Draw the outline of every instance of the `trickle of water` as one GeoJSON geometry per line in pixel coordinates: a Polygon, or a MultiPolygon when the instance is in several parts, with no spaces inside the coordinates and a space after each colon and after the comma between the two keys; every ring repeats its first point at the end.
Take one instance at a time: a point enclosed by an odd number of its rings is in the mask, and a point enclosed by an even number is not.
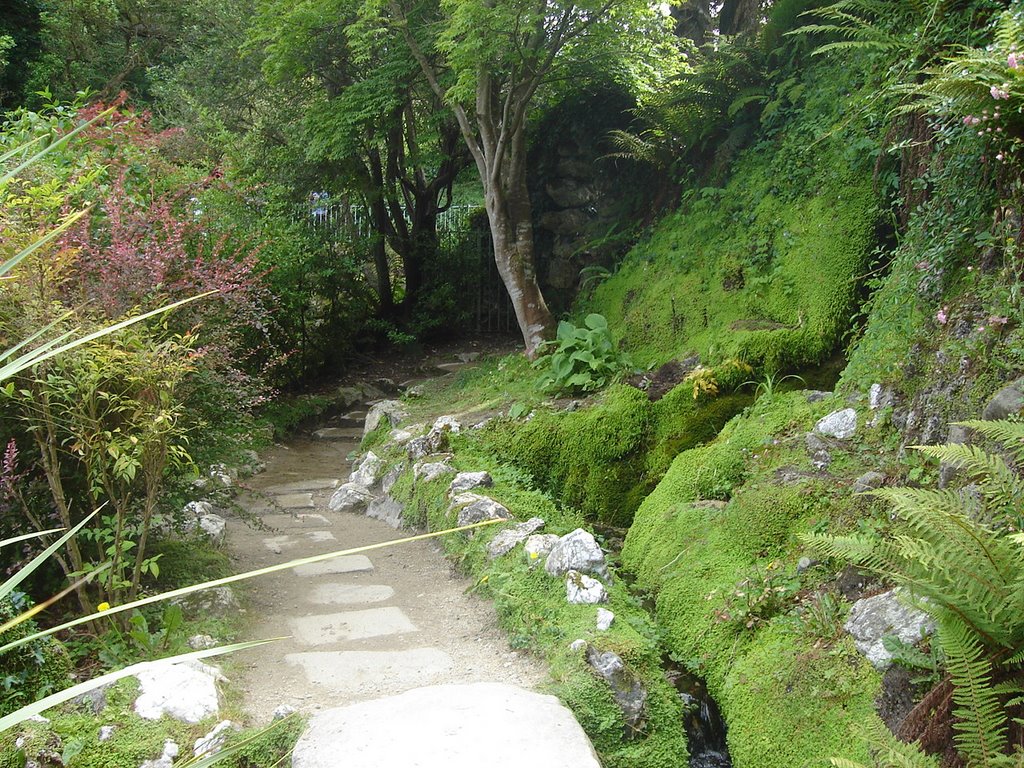
{"type": "Polygon", "coordinates": [[[666,677],[677,690],[685,708],[684,723],[690,753],[689,768],[731,768],[731,762],[726,743],[726,727],[716,704],[707,691],[704,682],[667,657],[662,660],[666,677]]]}

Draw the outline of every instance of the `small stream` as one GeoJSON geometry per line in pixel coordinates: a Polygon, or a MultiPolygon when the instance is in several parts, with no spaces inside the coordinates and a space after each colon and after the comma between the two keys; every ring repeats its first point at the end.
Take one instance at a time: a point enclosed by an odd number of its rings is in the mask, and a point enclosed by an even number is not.
{"type": "Polygon", "coordinates": [[[731,762],[726,743],[726,726],[716,703],[709,694],[703,681],[665,655],[662,660],[666,678],[676,689],[684,705],[685,711],[683,723],[690,753],[689,768],[731,768],[731,762]]]}

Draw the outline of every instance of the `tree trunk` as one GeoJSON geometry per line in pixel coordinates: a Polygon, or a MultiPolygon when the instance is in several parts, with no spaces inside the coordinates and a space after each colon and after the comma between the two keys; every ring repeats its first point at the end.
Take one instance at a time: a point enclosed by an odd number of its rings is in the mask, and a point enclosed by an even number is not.
{"type": "Polygon", "coordinates": [[[520,331],[524,340],[526,355],[531,360],[536,358],[540,344],[551,337],[554,321],[541,292],[536,275],[532,215],[525,176],[525,167],[510,168],[509,190],[500,184],[493,184],[490,189],[485,188],[485,203],[491,231],[497,268],[512,301],[520,331]]]}

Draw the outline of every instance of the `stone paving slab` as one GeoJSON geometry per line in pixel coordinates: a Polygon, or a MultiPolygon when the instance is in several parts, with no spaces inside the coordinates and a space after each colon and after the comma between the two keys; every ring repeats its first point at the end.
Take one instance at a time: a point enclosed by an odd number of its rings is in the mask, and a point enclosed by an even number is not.
{"type": "Polygon", "coordinates": [[[293,752],[292,768],[382,768],[386,767],[425,768],[599,768],[600,764],[589,740],[572,713],[553,696],[534,693],[511,685],[495,683],[477,683],[465,685],[441,685],[415,689],[398,695],[324,711],[313,716],[293,752]]]}
{"type": "Polygon", "coordinates": [[[275,500],[278,505],[285,509],[313,509],[315,506],[311,493],[294,493],[292,494],[286,494],[275,496],[275,500]]]}
{"type": "Polygon", "coordinates": [[[339,428],[333,427],[320,429],[313,432],[313,439],[332,442],[359,441],[363,438],[363,432],[362,428],[350,427],[345,427],[339,428]]]}
{"type": "Polygon", "coordinates": [[[312,479],[301,480],[269,486],[263,489],[264,492],[271,494],[288,494],[302,492],[311,492],[334,489],[340,484],[339,479],[325,478],[310,478],[312,479]]]}
{"type": "Polygon", "coordinates": [[[306,532],[305,536],[315,542],[336,541],[336,538],[332,532],[317,530],[315,531],[310,531],[306,532]]]}
{"type": "Polygon", "coordinates": [[[372,562],[364,555],[346,555],[320,562],[293,567],[292,571],[299,577],[312,577],[326,575],[373,571],[372,562]]]}
{"type": "Polygon", "coordinates": [[[437,681],[454,669],[454,659],[442,650],[434,648],[419,648],[399,651],[322,651],[286,654],[285,659],[287,663],[302,667],[309,683],[328,688],[337,693],[354,694],[364,691],[371,691],[379,685],[386,684],[391,690],[410,688],[429,684],[437,681]]]}
{"type": "Polygon", "coordinates": [[[395,593],[394,588],[388,585],[365,585],[336,583],[318,584],[308,596],[308,601],[313,604],[324,605],[347,605],[364,604],[384,601],[392,597],[395,593]]]}
{"type": "Polygon", "coordinates": [[[294,618],[288,620],[296,641],[303,645],[325,645],[340,642],[416,632],[418,629],[400,608],[391,606],[294,618]]]}

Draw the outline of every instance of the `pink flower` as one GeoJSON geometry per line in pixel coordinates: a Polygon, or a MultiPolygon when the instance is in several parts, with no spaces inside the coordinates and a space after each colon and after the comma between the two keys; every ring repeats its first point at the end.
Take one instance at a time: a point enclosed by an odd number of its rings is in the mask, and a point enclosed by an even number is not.
{"type": "Polygon", "coordinates": [[[998,100],[1004,100],[1009,99],[1010,96],[1008,91],[1003,88],[996,86],[992,86],[990,89],[990,93],[993,99],[998,100]]]}
{"type": "Polygon", "coordinates": [[[936,313],[936,319],[939,324],[944,325],[948,322],[948,306],[944,306],[936,313]]]}
{"type": "Polygon", "coordinates": [[[1001,153],[1000,153],[996,155],[996,159],[1002,162],[1004,159],[1004,155],[1001,153]]]}
{"type": "Polygon", "coordinates": [[[1017,69],[1019,65],[1017,56],[1016,52],[1011,52],[1007,58],[1007,64],[1009,68],[1013,69],[1017,69]]]}

